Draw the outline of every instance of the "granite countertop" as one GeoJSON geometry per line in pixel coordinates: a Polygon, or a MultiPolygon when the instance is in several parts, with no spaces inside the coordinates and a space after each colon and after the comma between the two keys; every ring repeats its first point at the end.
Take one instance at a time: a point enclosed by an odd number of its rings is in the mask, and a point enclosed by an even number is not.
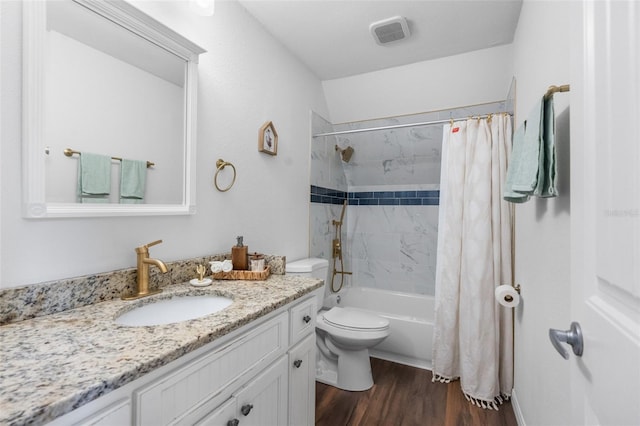
{"type": "Polygon", "coordinates": [[[296,276],[273,275],[264,281],[214,281],[210,287],[194,287],[186,283],[165,287],[163,293],[134,301],[113,300],[6,325],[0,327],[0,424],[43,424],[75,409],[239,328],[289,303],[321,286],[323,281],[296,276]],[[179,295],[202,295],[207,294],[223,295],[233,299],[233,304],[220,312],[196,319],[159,326],[131,327],[116,325],[114,318],[126,311],[159,298],[168,298],[179,295]]]}

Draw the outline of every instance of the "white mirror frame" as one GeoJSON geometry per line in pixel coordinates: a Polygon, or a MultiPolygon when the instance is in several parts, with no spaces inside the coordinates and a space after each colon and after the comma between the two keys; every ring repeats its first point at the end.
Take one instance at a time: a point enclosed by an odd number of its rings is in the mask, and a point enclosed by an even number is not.
{"type": "Polygon", "coordinates": [[[23,175],[23,216],[27,218],[86,217],[121,216],[178,215],[195,213],[196,175],[196,147],[197,71],[198,55],[206,51],[123,0],[72,0],[165,49],[186,61],[184,146],[185,152],[183,200],[181,204],[103,204],[47,203],[45,197],[45,160],[46,140],[43,133],[44,117],[43,95],[44,83],[44,55],[46,31],[46,1],[23,1],[23,131],[22,135],[23,175]]]}

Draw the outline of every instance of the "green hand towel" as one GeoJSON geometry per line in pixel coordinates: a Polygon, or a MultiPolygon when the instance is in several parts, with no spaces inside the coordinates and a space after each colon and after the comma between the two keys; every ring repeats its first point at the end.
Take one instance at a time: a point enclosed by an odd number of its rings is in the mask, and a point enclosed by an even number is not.
{"type": "Polygon", "coordinates": [[[542,170],[538,172],[542,179],[539,179],[538,185],[534,194],[541,197],[554,197],[558,195],[556,183],[557,179],[556,146],[555,148],[555,114],[553,96],[549,99],[544,101],[544,113],[542,133],[542,148],[544,156],[543,160],[541,164],[542,170]]]}
{"type": "Polygon", "coordinates": [[[80,156],[78,175],[77,193],[79,202],[84,203],[108,203],[111,183],[111,157],[102,155],[84,152],[80,156]]]}
{"type": "Polygon", "coordinates": [[[121,167],[120,196],[120,203],[139,204],[144,203],[147,164],[146,161],[123,159],[121,167]]]}

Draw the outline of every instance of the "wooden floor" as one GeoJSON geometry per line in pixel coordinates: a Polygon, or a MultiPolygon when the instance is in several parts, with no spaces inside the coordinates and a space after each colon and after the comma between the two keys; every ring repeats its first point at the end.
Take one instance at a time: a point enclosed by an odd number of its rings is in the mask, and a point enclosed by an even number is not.
{"type": "Polygon", "coordinates": [[[316,382],[316,426],[376,426],[414,426],[475,425],[518,426],[510,402],[501,405],[498,411],[479,408],[469,403],[462,393],[458,382],[448,384],[432,383],[431,371],[411,367],[371,357],[372,370],[375,384],[370,390],[362,392],[349,392],[316,382]]]}

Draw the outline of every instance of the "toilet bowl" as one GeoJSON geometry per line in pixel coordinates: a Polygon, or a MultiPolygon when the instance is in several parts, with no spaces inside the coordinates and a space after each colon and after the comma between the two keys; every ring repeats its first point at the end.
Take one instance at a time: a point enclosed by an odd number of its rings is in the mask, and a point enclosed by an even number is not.
{"type": "Polygon", "coordinates": [[[316,326],[316,330],[328,350],[333,354],[337,356],[334,360],[337,369],[336,382],[331,384],[341,389],[352,391],[361,391],[370,389],[373,385],[368,349],[383,341],[389,334],[389,323],[386,319],[350,308],[334,307],[329,310],[323,310],[318,313],[316,326]]]}
{"type": "MultiPolygon", "coordinates": [[[[369,389],[373,386],[373,382],[368,349],[384,340],[389,334],[389,323],[387,319],[368,313],[346,307],[334,307],[330,309],[322,308],[325,290],[316,292],[318,311],[316,326],[317,357],[316,380],[347,391],[361,391],[369,389]]],[[[323,279],[327,283],[328,260],[312,258],[287,263],[287,274],[306,276],[323,279]]]]}

